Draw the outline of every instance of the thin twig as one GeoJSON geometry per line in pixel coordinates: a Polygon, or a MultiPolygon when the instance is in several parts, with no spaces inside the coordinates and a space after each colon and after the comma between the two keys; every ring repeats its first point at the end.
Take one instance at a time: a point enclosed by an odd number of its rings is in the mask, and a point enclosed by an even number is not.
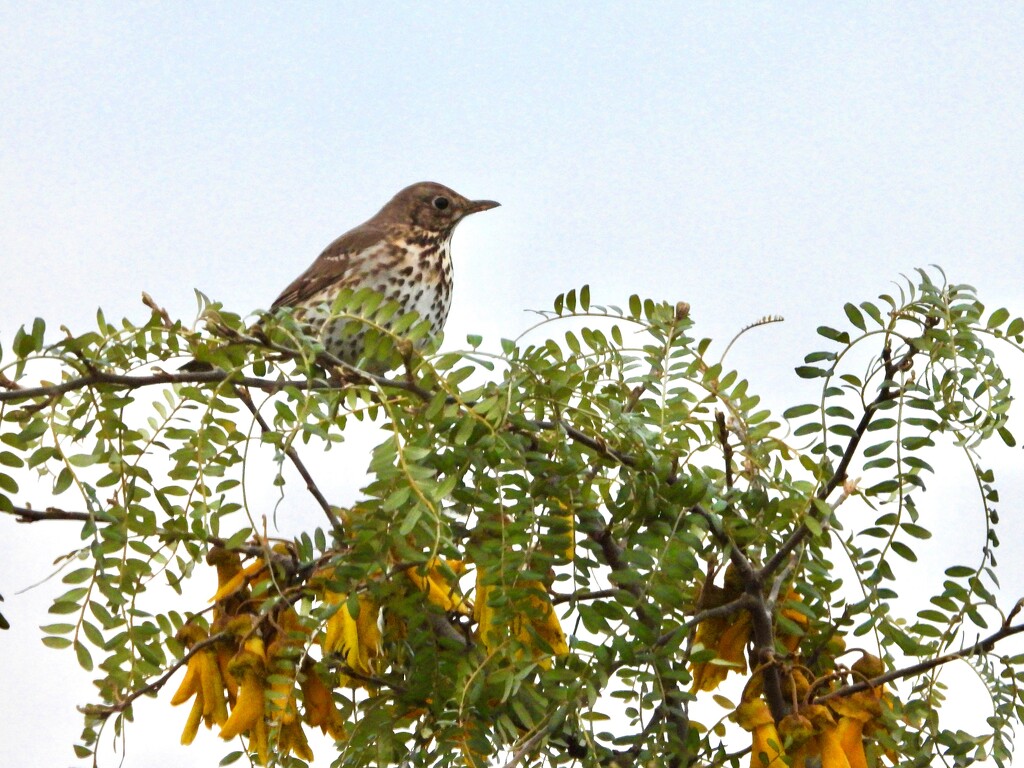
{"type": "Polygon", "coordinates": [[[559,604],[569,602],[579,602],[614,597],[621,593],[619,589],[607,589],[603,590],[582,590],[568,594],[554,593],[550,596],[553,604],[559,604]]]}
{"type": "Polygon", "coordinates": [[[750,607],[753,604],[748,594],[743,593],[736,599],[721,605],[699,611],[689,619],[660,636],[654,643],[654,647],[663,647],[671,643],[681,633],[690,629],[704,621],[710,619],[730,616],[750,607]]]}
{"type": "MultiPolygon", "coordinates": [[[[887,402],[897,399],[901,393],[900,389],[887,384],[881,388],[875,399],[865,407],[863,414],[848,442],[838,465],[829,478],[818,490],[816,498],[823,501],[839,486],[847,480],[847,471],[856,454],[860,443],[877,411],[887,402]]],[[[778,569],[791,552],[810,535],[810,528],[805,524],[801,524],[780,547],[765,564],[761,570],[761,578],[767,578],[778,569]]],[[[906,369],[912,362],[918,350],[911,344],[905,354],[897,361],[893,361],[887,346],[883,352],[885,382],[892,382],[897,373],[906,369]]]]}
{"type": "Polygon", "coordinates": [[[544,738],[547,733],[547,728],[540,728],[520,745],[513,753],[509,761],[505,764],[503,768],[515,768],[534,747],[544,738]]]}
{"type": "MultiPolygon", "coordinates": [[[[343,534],[343,527],[340,519],[334,511],[314,480],[295,450],[291,445],[287,445],[283,450],[297,470],[305,482],[308,490],[324,512],[332,528],[339,537],[343,534]]],[[[265,436],[273,431],[253,401],[248,391],[243,387],[235,386],[234,389],[239,398],[250,412],[265,436]]]]}

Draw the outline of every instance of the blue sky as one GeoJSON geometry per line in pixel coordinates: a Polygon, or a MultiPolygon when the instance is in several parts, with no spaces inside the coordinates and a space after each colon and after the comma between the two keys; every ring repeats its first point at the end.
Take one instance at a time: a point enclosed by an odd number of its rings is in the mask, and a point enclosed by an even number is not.
{"type": "MultiPolygon", "coordinates": [[[[337,235],[371,215],[399,188],[424,178],[444,183],[470,197],[498,199],[504,206],[461,225],[455,241],[456,293],[447,333],[452,347],[474,332],[490,341],[517,334],[533,321],[524,309],[548,307],[557,292],[589,282],[596,302],[624,303],[630,293],[691,303],[700,333],[723,340],[764,313],[787,317],[729,354],[777,408],[791,404],[800,385],[790,371],[815,344],[815,327],[840,321],[844,301],[871,299],[916,266],[941,263],[954,281],[973,283],[988,303],[1024,310],[1024,47],[1024,6],[1017,4],[662,3],[368,4],[146,3],[0,4],[0,248],[6,286],[0,306],[0,344],[34,316],[84,329],[101,305],[109,316],[144,316],[138,297],[146,290],[178,316],[193,317],[195,287],[243,313],[265,306],[337,235]]],[[[30,749],[36,764],[66,764],[79,724],[72,707],[90,695],[72,660],[40,649],[33,626],[48,619],[18,615],[42,593],[12,594],[43,576],[56,553],[47,532],[6,524],[4,548],[20,547],[0,569],[0,585],[30,665],[53,671],[35,702],[49,711],[46,724],[25,705],[10,749],[30,749]]],[[[126,765],[175,765],[202,752],[173,752],[180,721],[162,702],[147,708],[171,733],[135,742],[126,765]]],[[[9,687],[15,657],[6,651],[0,671],[9,687]]]]}

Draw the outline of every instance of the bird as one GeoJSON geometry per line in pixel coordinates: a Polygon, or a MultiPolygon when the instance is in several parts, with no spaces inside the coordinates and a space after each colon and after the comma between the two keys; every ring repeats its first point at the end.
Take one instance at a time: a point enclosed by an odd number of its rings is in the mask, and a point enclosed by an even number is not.
{"type": "MultiPolygon", "coordinates": [[[[402,189],[371,218],[340,236],[327,246],[304,272],[283,290],[271,306],[271,313],[288,308],[305,333],[320,340],[328,353],[352,366],[362,357],[366,331],[347,328],[353,321],[331,315],[331,305],[342,290],[370,289],[399,304],[400,314],[415,312],[430,325],[424,342],[441,333],[448,316],[452,298],[453,276],[451,241],[455,228],[467,216],[498,207],[499,203],[492,200],[471,200],[436,182],[419,182],[402,189]]],[[[184,369],[196,371],[201,363],[192,360],[184,369]]]]}

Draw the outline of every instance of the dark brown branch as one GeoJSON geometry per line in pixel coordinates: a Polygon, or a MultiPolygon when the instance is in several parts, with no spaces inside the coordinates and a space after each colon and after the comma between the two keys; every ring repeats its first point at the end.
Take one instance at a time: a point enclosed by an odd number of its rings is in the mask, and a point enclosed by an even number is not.
{"type": "Polygon", "coordinates": [[[986,638],[962,650],[937,657],[863,681],[851,684],[816,698],[814,703],[822,703],[832,699],[871,689],[901,679],[914,676],[950,662],[987,654],[991,651],[997,642],[1020,633],[1024,632],[1024,624],[1004,626],[986,638]]]}
{"type": "MultiPolygon", "coordinates": [[[[683,694],[673,676],[667,675],[662,677],[665,690],[665,696],[661,706],[664,710],[669,721],[685,744],[685,734],[689,727],[688,719],[684,711],[685,705],[683,694]]],[[[613,538],[610,527],[602,525],[586,532],[599,545],[605,560],[613,572],[621,572],[629,568],[623,557],[623,548],[613,538]]],[[[659,628],[659,617],[651,612],[643,603],[644,593],[639,584],[629,583],[620,587],[635,597],[637,602],[635,608],[637,618],[645,627],[655,633],[659,628]]],[[[655,663],[656,673],[660,665],[655,663]]]]}
{"type": "Polygon", "coordinates": [[[750,561],[727,533],[719,524],[717,518],[702,506],[698,504],[690,508],[690,512],[699,516],[705,520],[713,537],[724,551],[729,555],[731,562],[746,583],[753,579],[757,576],[750,561]]]}
{"type": "MultiPolygon", "coordinates": [[[[43,397],[54,398],[72,391],[96,385],[111,385],[132,389],[161,384],[210,384],[229,380],[237,385],[274,393],[287,386],[305,390],[337,389],[336,384],[320,380],[309,379],[275,380],[241,375],[239,371],[212,370],[167,372],[157,368],[156,373],[145,375],[117,374],[100,370],[90,361],[85,361],[89,374],[59,383],[25,388],[5,377],[3,383],[7,391],[0,391],[0,402],[19,402],[43,397]]],[[[325,368],[343,370],[353,378],[380,386],[408,391],[426,400],[432,395],[411,382],[393,380],[364,371],[326,352],[316,355],[316,363],[325,368]]],[[[300,350],[273,343],[263,339],[232,332],[232,339],[250,346],[264,348],[294,360],[304,359],[300,350]]],[[[151,300],[147,302],[147,306],[155,307],[151,300]]]]}
{"type": "Polygon", "coordinates": [[[640,462],[636,457],[612,448],[600,437],[592,437],[570,425],[560,418],[556,420],[532,421],[526,423],[532,430],[562,430],[571,439],[605,457],[613,460],[625,466],[636,468],[640,462]]]}
{"type": "Polygon", "coordinates": [[[95,519],[96,515],[86,512],[68,511],[53,507],[49,507],[44,510],[36,510],[24,507],[13,507],[9,510],[0,510],[15,517],[18,522],[25,523],[53,520],[76,521],[85,522],[95,519]]]}
{"type": "MultiPolygon", "coordinates": [[[[20,402],[45,398],[50,402],[63,394],[97,385],[107,385],[131,390],[164,384],[216,384],[228,381],[236,386],[273,393],[287,387],[302,390],[337,390],[337,382],[303,378],[283,380],[246,376],[218,369],[208,371],[181,371],[174,373],[163,371],[145,375],[115,374],[99,370],[58,384],[0,391],[0,402],[20,402]]],[[[560,429],[571,439],[616,462],[634,468],[639,465],[639,460],[633,456],[610,447],[599,437],[592,437],[560,419],[525,422],[530,430],[560,429]]],[[[324,352],[316,358],[318,363],[344,370],[355,378],[386,388],[405,391],[424,401],[430,400],[434,394],[410,382],[378,376],[358,369],[324,352]]],[[[266,345],[274,351],[297,358],[298,352],[279,345],[266,345]]]]}
{"type": "Polygon", "coordinates": [[[788,713],[787,704],[782,692],[782,680],[778,667],[771,663],[775,650],[774,639],[773,617],[764,592],[765,581],[761,571],[756,570],[750,561],[728,534],[719,525],[717,519],[700,505],[696,505],[690,510],[701,516],[708,524],[713,536],[729,555],[731,562],[743,580],[745,597],[748,603],[745,607],[751,615],[754,646],[754,666],[764,666],[763,678],[765,699],[776,721],[780,720],[788,713]]]}
{"type": "Polygon", "coordinates": [[[778,722],[789,713],[789,707],[782,690],[782,680],[779,667],[774,663],[775,649],[773,615],[764,594],[763,583],[759,578],[745,585],[746,593],[750,599],[751,604],[748,608],[751,618],[753,641],[753,665],[763,667],[763,678],[765,699],[774,718],[778,722]]]}
{"type": "MultiPolygon", "coordinates": [[[[94,520],[105,522],[113,520],[110,516],[102,512],[94,514],[87,512],[66,510],[50,506],[44,510],[36,510],[24,507],[13,507],[12,509],[0,511],[15,518],[18,523],[31,523],[47,521],[69,521],[86,522],[94,520]]],[[[265,558],[267,553],[266,547],[258,544],[245,544],[229,546],[224,538],[213,536],[199,536],[195,534],[179,531],[165,531],[158,533],[162,541],[199,540],[210,545],[223,548],[251,558],[265,558]]],[[[317,560],[306,564],[297,564],[285,569],[290,573],[298,574],[305,570],[312,570],[326,557],[338,550],[329,550],[317,560]]],[[[273,558],[278,565],[282,564],[282,557],[273,558]]]]}
{"type": "Polygon", "coordinates": [[[68,380],[58,384],[43,385],[0,392],[0,402],[19,402],[41,398],[53,398],[76,390],[98,385],[109,385],[129,389],[135,389],[163,384],[205,384],[218,383],[229,380],[240,385],[272,392],[287,387],[302,389],[328,389],[334,387],[326,382],[306,380],[276,380],[242,376],[219,370],[171,373],[163,371],[145,375],[117,374],[101,371],[68,380]]]}
{"type": "Polygon", "coordinates": [[[727,489],[732,489],[733,485],[732,458],[733,456],[733,449],[729,441],[729,435],[726,423],[725,414],[721,411],[716,411],[715,416],[717,431],[717,436],[722,447],[725,471],[725,481],[727,489]]]}

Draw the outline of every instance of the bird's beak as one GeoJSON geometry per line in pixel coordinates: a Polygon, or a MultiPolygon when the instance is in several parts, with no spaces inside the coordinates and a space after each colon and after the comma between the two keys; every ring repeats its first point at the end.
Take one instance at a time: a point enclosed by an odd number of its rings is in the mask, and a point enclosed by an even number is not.
{"type": "Polygon", "coordinates": [[[476,201],[470,201],[466,207],[463,215],[467,215],[492,209],[500,206],[500,203],[490,200],[478,200],[476,201]]]}

